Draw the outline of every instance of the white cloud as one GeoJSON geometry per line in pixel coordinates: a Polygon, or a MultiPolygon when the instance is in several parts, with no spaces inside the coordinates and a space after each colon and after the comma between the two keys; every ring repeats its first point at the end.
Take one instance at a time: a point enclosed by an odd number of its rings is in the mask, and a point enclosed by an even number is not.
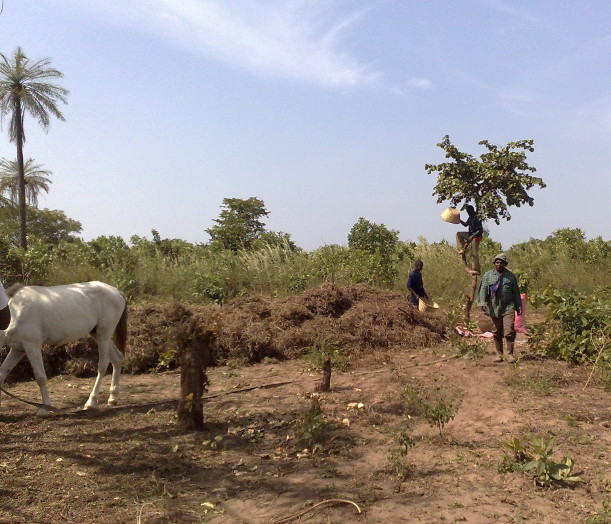
{"type": "Polygon", "coordinates": [[[374,80],[378,75],[345,51],[345,42],[350,32],[367,11],[334,10],[334,6],[346,6],[335,2],[314,2],[303,0],[234,0],[89,0],[85,2],[73,1],[73,5],[94,11],[107,17],[120,24],[128,23],[153,31],[193,52],[251,70],[273,75],[304,80],[325,86],[352,86],[374,80]]]}
{"type": "Polygon", "coordinates": [[[425,78],[419,77],[413,77],[407,82],[410,87],[422,89],[430,89],[433,85],[431,81],[425,78]]]}

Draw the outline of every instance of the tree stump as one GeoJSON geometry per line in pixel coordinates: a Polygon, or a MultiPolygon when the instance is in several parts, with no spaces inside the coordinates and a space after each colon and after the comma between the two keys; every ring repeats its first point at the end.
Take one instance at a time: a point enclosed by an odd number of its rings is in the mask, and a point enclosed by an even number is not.
{"type": "Polygon", "coordinates": [[[332,367],[330,358],[328,358],[323,362],[322,373],[322,379],[321,383],[319,387],[319,391],[323,392],[327,392],[330,390],[331,372],[332,367]]]}
{"type": "Polygon", "coordinates": [[[182,337],[177,337],[179,346],[178,351],[181,374],[181,387],[179,404],[177,410],[177,423],[184,430],[200,430],[204,428],[203,395],[208,384],[208,380],[205,371],[210,359],[210,350],[211,332],[202,329],[197,323],[195,319],[190,319],[182,337]]]}
{"type": "Polygon", "coordinates": [[[181,381],[181,388],[179,404],[177,410],[177,422],[182,429],[187,430],[200,430],[204,427],[203,404],[203,395],[205,390],[206,376],[199,358],[191,348],[186,348],[182,351],[180,359],[181,381]]]}

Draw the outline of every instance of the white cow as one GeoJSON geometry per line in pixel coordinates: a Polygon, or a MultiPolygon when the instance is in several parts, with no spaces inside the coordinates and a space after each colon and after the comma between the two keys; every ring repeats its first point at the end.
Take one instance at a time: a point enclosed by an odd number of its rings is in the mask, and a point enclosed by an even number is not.
{"type": "MultiPolygon", "coordinates": [[[[89,335],[93,337],[98,347],[99,357],[97,378],[84,409],[95,407],[101,383],[107,371],[108,365],[112,363],[113,370],[108,405],[116,405],[119,391],[121,364],[127,336],[127,304],[124,295],[115,288],[105,283],[95,281],[83,283],[47,287],[35,286],[21,286],[16,291],[8,290],[11,321],[6,331],[0,331],[0,346],[6,345],[11,348],[0,368],[0,386],[2,386],[7,376],[24,355],[28,357],[41,392],[43,405],[51,406],[42,356],[42,345],[60,345],[76,341],[89,335]],[[113,337],[119,348],[113,342],[113,337]]],[[[49,412],[41,407],[36,414],[45,416],[49,412]]]]}

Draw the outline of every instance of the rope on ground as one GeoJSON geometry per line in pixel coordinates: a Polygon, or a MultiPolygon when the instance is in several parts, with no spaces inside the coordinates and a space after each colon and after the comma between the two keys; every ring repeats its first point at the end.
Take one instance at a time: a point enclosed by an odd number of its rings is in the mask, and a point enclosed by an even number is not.
{"type": "Polygon", "coordinates": [[[270,524],[286,524],[292,521],[301,517],[310,512],[320,508],[326,505],[337,504],[347,504],[352,505],[355,507],[358,514],[361,514],[362,512],[360,508],[356,503],[349,500],[339,499],[328,499],[318,503],[307,509],[301,512],[294,514],[278,519],[271,521],[270,524]]]}

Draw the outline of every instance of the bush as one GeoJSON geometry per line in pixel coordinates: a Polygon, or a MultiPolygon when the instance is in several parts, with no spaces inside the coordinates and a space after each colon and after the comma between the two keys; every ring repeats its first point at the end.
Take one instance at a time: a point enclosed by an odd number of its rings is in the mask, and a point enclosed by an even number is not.
{"type": "MultiPolygon", "coordinates": [[[[529,344],[535,351],[567,361],[575,363],[581,363],[595,360],[601,347],[601,342],[609,339],[611,329],[609,321],[611,310],[611,301],[608,288],[594,295],[586,295],[573,291],[561,291],[548,289],[533,298],[536,305],[545,305],[547,309],[545,322],[530,329],[532,334],[529,340],[529,344]]],[[[608,351],[603,358],[608,359],[608,351]]]]}

